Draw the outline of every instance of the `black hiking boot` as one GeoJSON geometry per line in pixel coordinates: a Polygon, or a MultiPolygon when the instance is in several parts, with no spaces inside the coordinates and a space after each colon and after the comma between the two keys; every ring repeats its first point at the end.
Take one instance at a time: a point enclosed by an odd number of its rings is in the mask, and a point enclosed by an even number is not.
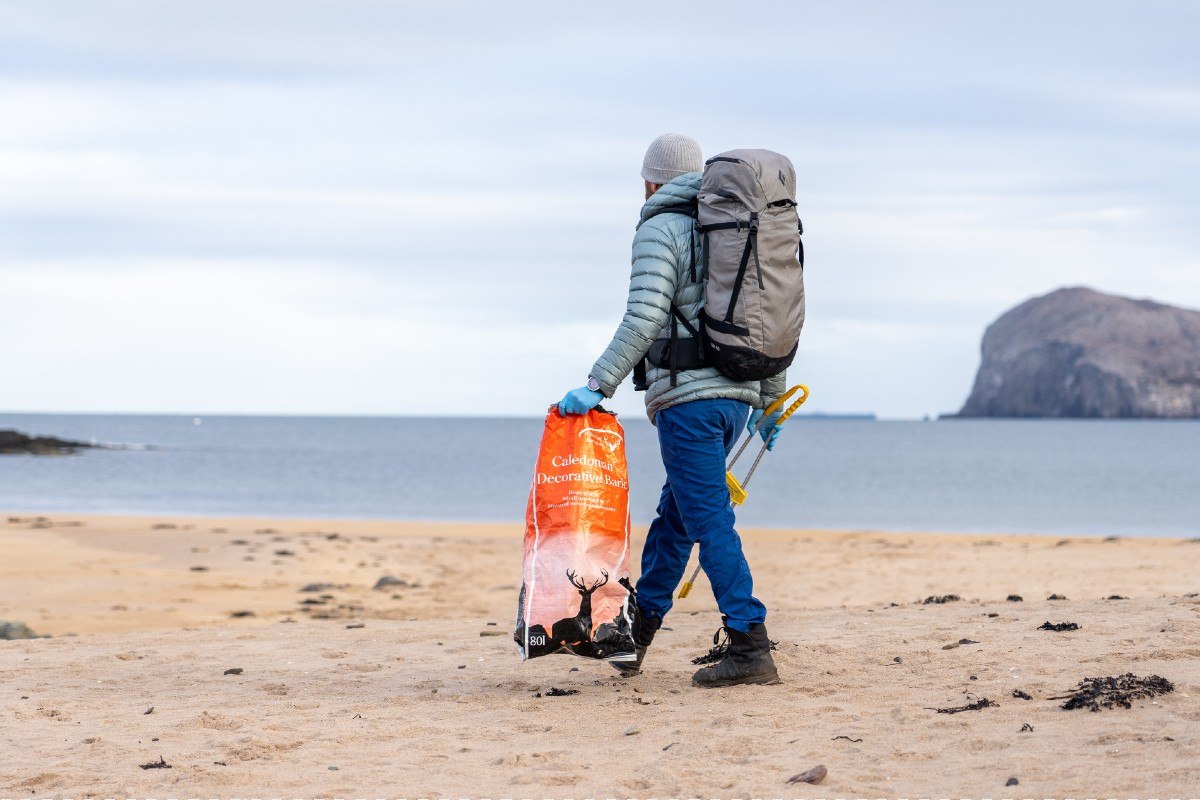
{"type": "MultiPolygon", "coordinates": [[[[699,670],[693,675],[693,684],[700,687],[711,688],[747,684],[780,684],[779,675],[771,654],[771,645],[764,623],[755,623],[746,634],[725,625],[723,629],[727,637],[727,644],[719,662],[699,670]]],[[[719,636],[719,631],[714,637],[714,644],[719,636]]]]}
{"type": "Polygon", "coordinates": [[[639,673],[647,650],[663,621],[661,617],[648,617],[643,615],[637,602],[636,591],[625,578],[621,582],[630,593],[629,606],[631,621],[631,637],[635,645],[636,660],[630,661],[617,661],[609,662],[624,675],[633,675],[639,673]]]}

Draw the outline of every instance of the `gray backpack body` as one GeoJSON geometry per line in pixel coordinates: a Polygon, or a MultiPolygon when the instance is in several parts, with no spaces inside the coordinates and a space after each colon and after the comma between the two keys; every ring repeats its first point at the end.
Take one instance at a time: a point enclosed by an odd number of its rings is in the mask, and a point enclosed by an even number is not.
{"type": "MultiPolygon", "coordinates": [[[[695,207],[670,206],[658,213],[692,213],[701,235],[705,302],[697,331],[673,305],[669,336],[655,340],[647,357],[651,364],[671,370],[671,385],[675,385],[676,371],[710,365],[735,381],[753,381],[772,377],[793,363],[805,316],[802,229],[796,206],[796,175],[791,161],[781,154],[761,149],[727,151],[706,161],[701,187],[695,207]],[[692,338],[681,337],[681,326],[692,338]]],[[[691,278],[698,279],[694,263],[691,278]]]]}

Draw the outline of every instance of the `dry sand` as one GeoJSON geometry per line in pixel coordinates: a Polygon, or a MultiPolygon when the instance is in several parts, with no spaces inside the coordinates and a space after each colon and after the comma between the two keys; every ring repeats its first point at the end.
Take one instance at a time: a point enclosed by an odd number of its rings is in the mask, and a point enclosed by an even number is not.
{"type": "Polygon", "coordinates": [[[374,522],[21,515],[0,525],[0,620],[21,621],[50,638],[0,643],[0,797],[828,797],[1197,798],[1200,789],[1200,598],[1200,541],[769,531],[745,532],[758,593],[767,603],[784,685],[703,691],[690,687],[691,658],[705,652],[719,620],[705,583],[677,605],[639,677],[621,680],[608,665],[560,656],[519,663],[509,636],[516,603],[520,526],[374,522]],[[1061,710],[1057,697],[1085,677],[1158,674],[1175,682],[1175,692],[1100,713],[1061,710]],[[820,786],[788,785],[788,778],[820,763],[829,769],[820,786]],[[934,712],[981,698],[1000,705],[953,715],[934,712]],[[1079,623],[1079,631],[1057,633],[1037,630],[1042,621],[1079,623]],[[959,594],[960,602],[920,604],[934,594],[959,594]],[[372,590],[385,573],[408,584],[372,590]],[[537,697],[552,687],[580,692],[570,697],[537,697]],[[328,591],[301,593],[311,581],[333,584],[328,591]],[[139,769],[162,757],[171,769],[139,769]]]}

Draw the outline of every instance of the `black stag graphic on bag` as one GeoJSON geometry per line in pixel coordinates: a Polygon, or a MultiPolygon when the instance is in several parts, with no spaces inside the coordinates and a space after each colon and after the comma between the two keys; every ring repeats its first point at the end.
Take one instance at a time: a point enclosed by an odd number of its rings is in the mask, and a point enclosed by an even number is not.
{"type": "Polygon", "coordinates": [[[583,581],[577,581],[575,572],[567,569],[566,574],[570,582],[581,594],[580,610],[576,616],[560,620],[552,625],[551,639],[566,646],[588,643],[591,639],[592,621],[592,594],[610,579],[607,571],[602,570],[603,579],[589,585],[583,581]]]}

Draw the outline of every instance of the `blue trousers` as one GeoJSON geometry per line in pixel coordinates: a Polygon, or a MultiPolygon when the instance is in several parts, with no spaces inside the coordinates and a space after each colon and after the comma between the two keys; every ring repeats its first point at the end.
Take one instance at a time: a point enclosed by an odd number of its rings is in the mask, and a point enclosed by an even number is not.
{"type": "Polygon", "coordinates": [[[642,574],[637,584],[638,604],[644,614],[663,618],[671,610],[674,591],[683,578],[693,545],[699,545],[699,561],[711,584],[720,612],[728,618],[727,625],[744,632],[753,624],[765,622],[766,608],[754,595],[752,577],[738,535],[725,477],[727,457],[745,427],[749,412],[748,404],[727,399],[707,399],[682,403],[657,412],[655,421],[667,479],[659,501],[656,518],[651,523],[642,556],[642,574]]]}

